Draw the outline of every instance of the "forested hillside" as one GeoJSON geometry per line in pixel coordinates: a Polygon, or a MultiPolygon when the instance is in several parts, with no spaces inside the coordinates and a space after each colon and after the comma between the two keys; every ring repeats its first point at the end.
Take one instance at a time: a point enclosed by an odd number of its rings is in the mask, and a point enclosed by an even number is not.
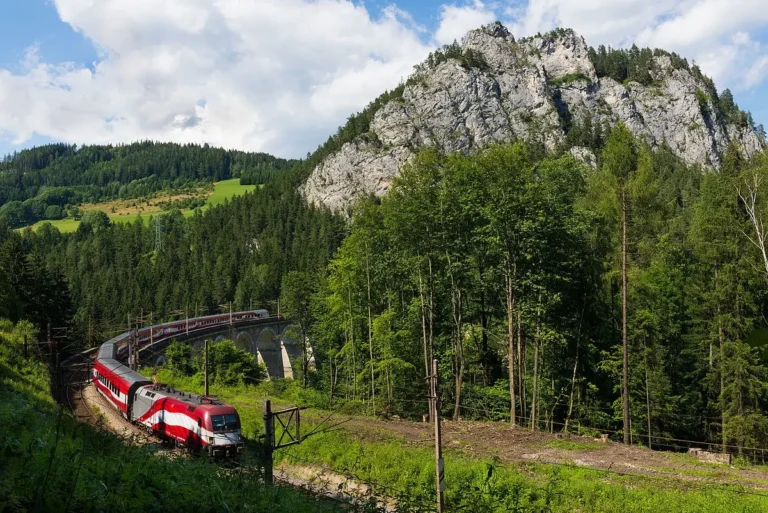
{"type": "Polygon", "coordinates": [[[101,212],[85,216],[76,232],[65,236],[47,223],[34,233],[30,229],[22,235],[6,227],[0,230],[0,317],[31,319],[44,331],[48,321],[55,327],[70,324],[70,338],[84,345],[96,344],[113,329],[126,329],[127,315],[153,312],[156,320],[168,318],[175,311],[203,314],[216,312],[231,300],[237,310],[271,303],[278,298],[282,274],[289,270],[315,271],[324,267],[342,238],[343,222],[325,210],[308,206],[296,192],[291,180],[283,179],[188,218],[183,217],[178,211],[155,217],[147,224],[139,220],[131,224],[113,223],[101,212]]]}
{"type": "Polygon", "coordinates": [[[445,156],[428,149],[402,170],[388,197],[358,204],[349,234],[324,274],[300,278],[315,289],[306,309],[284,289],[283,302],[310,335],[318,365],[316,384],[329,394],[329,401],[359,399],[379,411],[420,414],[427,391],[423,379],[432,356],[441,360],[445,413],[456,418],[492,418],[543,429],[594,428],[657,447],[670,447],[669,438],[725,443],[735,451],[768,444],[768,372],[764,341],[767,269],[764,224],[768,215],[768,161],[761,155],[747,163],[732,146],[719,173],[706,173],[686,165],[664,148],[653,151],[620,126],[609,134],[596,171],[569,157],[532,154],[523,143],[495,147],[471,156],[445,156]],[[627,423],[622,405],[624,339],[626,343],[627,423]],[[626,282],[626,304],[621,300],[626,282]]]}
{"type": "Polygon", "coordinates": [[[13,226],[24,226],[42,219],[60,219],[67,216],[69,207],[85,202],[94,203],[109,199],[141,198],[159,190],[180,189],[191,184],[202,184],[239,177],[242,184],[262,184],[294,165],[293,161],[281,159],[262,153],[247,153],[191,144],[181,145],[170,143],[140,142],[127,145],[109,146],[83,146],[56,144],[38,147],[7,156],[0,163],[0,217],[13,226]]]}

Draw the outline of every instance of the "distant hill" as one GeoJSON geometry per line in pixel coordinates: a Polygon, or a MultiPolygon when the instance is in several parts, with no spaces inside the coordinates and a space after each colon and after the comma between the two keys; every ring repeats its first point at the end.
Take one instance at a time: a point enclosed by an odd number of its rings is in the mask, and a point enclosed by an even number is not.
{"type": "Polygon", "coordinates": [[[339,211],[364,194],[385,195],[394,176],[423,147],[435,147],[446,153],[472,151],[496,142],[524,140],[550,152],[569,152],[592,165],[609,127],[623,121],[636,137],[646,140],[652,146],[666,145],[687,164],[716,170],[728,146],[735,143],[746,157],[762,150],[766,142],[763,127],[756,126],[748,112],[740,111],[728,89],[719,94],[712,80],[681,56],[663,50],[590,48],[582,37],[567,28],[516,40],[502,24],[496,23],[471,31],[460,41],[432,53],[405,83],[380,97],[361,113],[354,116],[304,165],[308,178],[301,191],[310,202],[321,203],[339,211]]]}
{"type": "Polygon", "coordinates": [[[60,219],[66,216],[69,206],[87,202],[92,203],[110,199],[139,198],[160,190],[179,188],[194,183],[207,183],[239,177],[242,184],[260,184],[268,182],[277,174],[294,166],[295,161],[282,159],[263,153],[252,153],[214,148],[207,145],[142,142],[127,145],[85,146],[54,144],[33,148],[9,155],[0,161],[0,217],[14,227],[27,225],[43,219],[60,219]]]}

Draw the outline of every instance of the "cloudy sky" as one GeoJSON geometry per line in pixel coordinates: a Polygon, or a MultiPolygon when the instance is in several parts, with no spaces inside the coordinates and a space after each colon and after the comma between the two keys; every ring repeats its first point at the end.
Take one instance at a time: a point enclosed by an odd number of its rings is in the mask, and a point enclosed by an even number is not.
{"type": "Polygon", "coordinates": [[[433,0],[4,0],[0,20],[0,154],[51,141],[94,144],[124,142],[142,139],[208,143],[229,148],[267,152],[286,157],[300,157],[311,151],[352,114],[386,89],[396,86],[434,47],[460,38],[468,29],[499,19],[518,37],[561,26],[574,28],[592,45],[628,46],[633,43],[675,51],[697,62],[720,88],[731,87],[741,107],[752,111],[757,122],[768,125],[768,11],[765,0],[461,0],[451,3],[433,0]]]}

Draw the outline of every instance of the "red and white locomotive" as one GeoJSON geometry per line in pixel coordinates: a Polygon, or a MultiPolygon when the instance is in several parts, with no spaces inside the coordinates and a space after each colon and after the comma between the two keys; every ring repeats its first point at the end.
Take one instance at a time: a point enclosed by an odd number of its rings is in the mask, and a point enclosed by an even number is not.
{"type": "MultiPolygon", "coordinates": [[[[129,333],[123,333],[100,346],[93,368],[92,380],[97,390],[128,420],[163,438],[175,441],[179,444],[197,450],[204,450],[213,456],[236,456],[242,452],[244,445],[241,433],[240,420],[236,409],[215,399],[177,390],[164,384],[155,384],[120,361],[126,350],[119,346],[128,339],[129,333]]],[[[185,333],[215,326],[268,317],[266,310],[205,317],[163,324],[140,330],[137,335],[138,345],[146,345],[150,340],[155,343],[179,334],[183,329],[185,333]]]]}

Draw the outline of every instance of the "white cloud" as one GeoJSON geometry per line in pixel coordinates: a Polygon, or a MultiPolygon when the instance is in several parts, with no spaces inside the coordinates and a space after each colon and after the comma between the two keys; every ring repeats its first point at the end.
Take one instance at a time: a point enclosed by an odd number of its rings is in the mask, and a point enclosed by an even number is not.
{"type": "Polygon", "coordinates": [[[752,65],[748,70],[746,74],[746,86],[751,87],[761,83],[765,79],[768,74],[768,56],[763,56],[752,65]]]}
{"type": "Polygon", "coordinates": [[[440,23],[434,36],[436,42],[441,45],[445,44],[449,44],[456,40],[460,41],[463,36],[470,30],[492,22],[496,20],[496,15],[492,9],[478,0],[474,0],[472,4],[458,5],[454,4],[441,6],[440,23]]]}
{"type": "Polygon", "coordinates": [[[90,69],[70,63],[52,64],[40,62],[35,46],[26,53],[22,74],[0,71],[0,133],[11,134],[14,142],[21,145],[35,133],[64,141],[95,144],[150,138],[183,142],[207,142],[220,146],[272,152],[279,155],[300,156],[326,138],[346,117],[382,92],[397,85],[430,50],[418,37],[418,26],[403,12],[390,7],[377,20],[363,7],[343,0],[261,0],[253,3],[236,0],[54,0],[62,19],[95,43],[103,58],[90,69]]]}
{"type": "Polygon", "coordinates": [[[208,143],[220,146],[269,152],[285,156],[301,156],[327,138],[349,116],[386,89],[396,86],[434,46],[460,40],[466,31],[501,17],[517,37],[561,26],[575,28],[592,45],[625,46],[634,43],[668,49],[696,61],[721,86],[743,91],[763,84],[768,76],[768,48],[755,37],[768,26],[767,0],[448,0],[438,10],[438,25],[431,34],[400,6],[390,5],[376,18],[359,2],[335,0],[53,0],[61,19],[94,43],[100,59],[91,66],[42,62],[38,44],[33,44],[24,55],[17,74],[0,68],[0,136],[20,145],[44,137],[68,142],[96,144],[148,139],[208,143]]]}

